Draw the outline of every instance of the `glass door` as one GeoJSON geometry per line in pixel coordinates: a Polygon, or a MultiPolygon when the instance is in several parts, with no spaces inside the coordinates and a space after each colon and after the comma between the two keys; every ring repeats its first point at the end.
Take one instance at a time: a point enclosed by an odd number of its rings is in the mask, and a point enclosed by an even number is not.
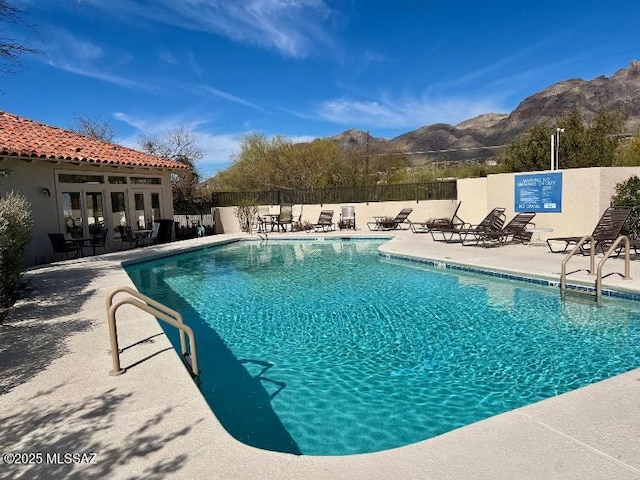
{"type": "Polygon", "coordinates": [[[131,202],[133,207],[132,212],[132,225],[134,229],[152,229],[153,222],[159,220],[162,214],[161,209],[161,197],[159,192],[147,191],[135,191],[131,193],[131,202]]]}
{"type": "Polygon", "coordinates": [[[88,231],[89,237],[99,233],[101,229],[105,227],[105,222],[103,198],[103,192],[86,192],[85,197],[85,206],[88,231]]]}

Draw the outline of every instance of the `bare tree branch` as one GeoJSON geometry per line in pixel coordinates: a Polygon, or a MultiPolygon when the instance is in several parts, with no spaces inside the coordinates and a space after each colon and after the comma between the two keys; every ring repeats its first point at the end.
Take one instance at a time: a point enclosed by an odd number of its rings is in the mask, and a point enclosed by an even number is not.
{"type": "Polygon", "coordinates": [[[115,130],[111,124],[103,120],[99,117],[93,117],[77,114],[75,116],[75,125],[70,129],[83,136],[105,141],[111,142],[115,136],[115,130]]]}
{"type": "MultiPolygon", "coordinates": [[[[41,53],[38,50],[30,47],[16,39],[10,38],[0,35],[0,73],[5,74],[10,74],[15,73],[15,67],[22,67],[19,61],[24,54],[28,54],[41,53]]],[[[9,23],[33,28],[21,19],[20,15],[24,12],[10,4],[7,0],[0,0],[0,22],[9,23]]]]}

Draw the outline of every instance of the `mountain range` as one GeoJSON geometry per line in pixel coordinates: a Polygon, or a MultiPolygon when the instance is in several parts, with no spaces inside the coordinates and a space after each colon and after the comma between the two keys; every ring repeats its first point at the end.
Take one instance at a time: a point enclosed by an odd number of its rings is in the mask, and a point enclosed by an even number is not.
{"type": "Polygon", "coordinates": [[[356,130],[348,130],[333,137],[345,148],[368,148],[376,152],[410,153],[413,165],[436,161],[463,161],[482,160],[491,157],[498,147],[512,142],[521,134],[539,123],[547,123],[554,127],[556,119],[577,110],[582,113],[587,122],[599,110],[610,111],[620,108],[626,109],[630,117],[625,131],[635,133],[640,126],[640,62],[633,60],[628,68],[622,68],[610,77],[602,76],[589,80],[575,78],[557,83],[524,99],[510,114],[488,113],[464,121],[455,125],[441,123],[425,126],[388,140],[369,136],[367,132],[356,130]]]}

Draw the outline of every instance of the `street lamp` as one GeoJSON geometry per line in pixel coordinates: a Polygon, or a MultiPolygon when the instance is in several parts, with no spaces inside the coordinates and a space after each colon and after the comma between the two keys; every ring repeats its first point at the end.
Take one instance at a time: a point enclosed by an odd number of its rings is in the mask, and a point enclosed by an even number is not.
{"type": "Polygon", "coordinates": [[[559,168],[559,158],[560,138],[560,133],[564,133],[565,129],[563,128],[558,128],[560,127],[556,128],[555,157],[555,169],[558,170],[559,168]]]}

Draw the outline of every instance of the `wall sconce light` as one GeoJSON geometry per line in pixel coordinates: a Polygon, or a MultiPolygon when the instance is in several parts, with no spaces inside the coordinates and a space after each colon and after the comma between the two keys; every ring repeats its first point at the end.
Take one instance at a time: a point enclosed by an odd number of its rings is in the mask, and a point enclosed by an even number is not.
{"type": "Polygon", "coordinates": [[[46,187],[42,187],[41,192],[49,197],[51,196],[50,190],[46,187]]]}
{"type": "Polygon", "coordinates": [[[12,170],[10,169],[0,169],[0,177],[5,177],[9,176],[12,172],[12,170]]]}

